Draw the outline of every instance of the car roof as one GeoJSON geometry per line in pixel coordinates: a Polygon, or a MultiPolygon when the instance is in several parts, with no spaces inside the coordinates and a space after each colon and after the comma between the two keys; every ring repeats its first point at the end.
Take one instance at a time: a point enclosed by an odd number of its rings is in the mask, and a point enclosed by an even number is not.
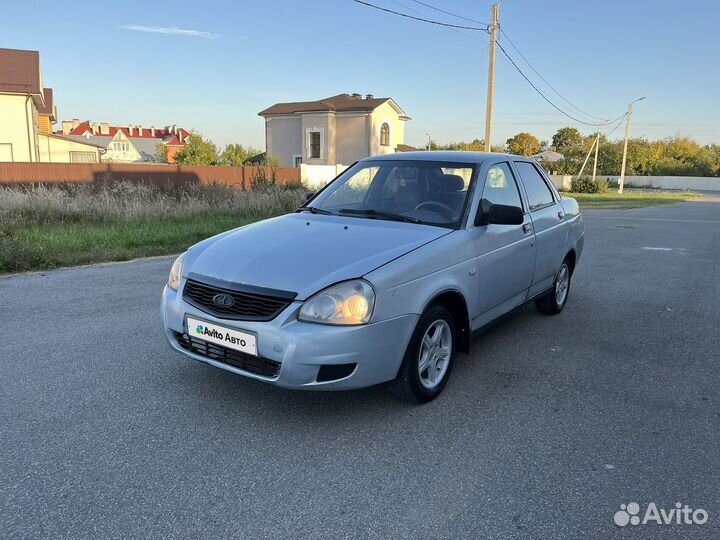
{"type": "Polygon", "coordinates": [[[415,152],[402,152],[373,156],[366,158],[360,161],[435,161],[465,163],[480,163],[491,159],[495,161],[503,158],[517,160],[529,161],[530,158],[517,155],[489,152],[449,151],[417,151],[415,152]]]}

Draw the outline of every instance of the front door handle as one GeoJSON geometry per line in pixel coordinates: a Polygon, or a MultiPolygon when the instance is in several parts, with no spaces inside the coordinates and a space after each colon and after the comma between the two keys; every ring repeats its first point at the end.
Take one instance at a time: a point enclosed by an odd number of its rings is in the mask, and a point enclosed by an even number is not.
{"type": "Polygon", "coordinates": [[[559,220],[562,220],[564,217],[564,213],[561,211],[559,211],[557,215],[558,215],[559,220]]]}
{"type": "Polygon", "coordinates": [[[523,232],[526,233],[526,234],[531,232],[532,228],[531,224],[527,223],[525,224],[523,224],[522,229],[523,227],[523,232]]]}

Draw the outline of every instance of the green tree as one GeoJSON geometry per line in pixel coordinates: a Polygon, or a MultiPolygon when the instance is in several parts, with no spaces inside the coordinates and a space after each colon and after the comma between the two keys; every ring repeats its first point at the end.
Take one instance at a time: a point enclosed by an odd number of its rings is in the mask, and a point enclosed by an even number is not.
{"type": "Polygon", "coordinates": [[[479,139],[475,139],[470,142],[453,142],[443,145],[438,145],[433,142],[431,144],[431,149],[436,150],[465,151],[471,151],[480,152],[484,151],[484,141],[479,139]]]}
{"type": "Polygon", "coordinates": [[[564,154],[569,151],[574,150],[583,145],[583,137],[577,129],[572,127],[565,127],[559,129],[552,138],[552,144],[556,151],[562,154],[564,154]]]}
{"type": "Polygon", "coordinates": [[[217,148],[210,140],[203,139],[201,135],[195,133],[191,134],[187,143],[175,156],[175,163],[183,165],[213,165],[217,164],[219,160],[217,148]]]}
{"type": "Polygon", "coordinates": [[[534,136],[525,132],[521,132],[506,141],[507,148],[509,153],[526,156],[531,156],[538,153],[540,150],[540,141],[534,136]]]}
{"type": "Polygon", "coordinates": [[[168,163],[167,156],[167,146],[162,143],[157,143],[155,151],[155,158],[158,163],[168,163]]]}
{"type": "Polygon", "coordinates": [[[248,159],[262,152],[250,147],[245,147],[240,144],[228,144],[222,153],[219,160],[220,164],[228,166],[241,166],[245,165],[248,159]]]}

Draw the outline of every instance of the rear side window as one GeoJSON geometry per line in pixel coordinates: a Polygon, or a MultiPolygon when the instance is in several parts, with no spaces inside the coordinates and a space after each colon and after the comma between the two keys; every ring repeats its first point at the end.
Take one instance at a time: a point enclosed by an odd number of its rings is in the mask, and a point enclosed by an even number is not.
{"type": "Polygon", "coordinates": [[[515,162],[528,196],[528,203],[530,212],[538,208],[549,205],[554,203],[552,192],[539,172],[532,163],[526,162],[515,162]]]}

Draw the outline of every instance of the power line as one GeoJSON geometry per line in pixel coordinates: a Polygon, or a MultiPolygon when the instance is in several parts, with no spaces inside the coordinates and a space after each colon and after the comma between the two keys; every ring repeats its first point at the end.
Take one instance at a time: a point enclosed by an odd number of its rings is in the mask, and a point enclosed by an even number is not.
{"type": "MultiPolygon", "coordinates": [[[[622,120],[625,115],[619,117],[611,120],[605,120],[586,113],[573,105],[558,93],[532,66],[512,42],[508,36],[503,32],[510,43],[538,76],[557,94],[572,107],[576,109],[585,115],[603,121],[597,122],[590,122],[578,118],[570,114],[558,106],[543,93],[522,70],[499,42],[496,39],[495,42],[507,59],[533,89],[549,104],[560,113],[574,121],[581,124],[591,126],[605,126],[622,120]]],[[[489,27],[483,28],[451,24],[421,17],[418,17],[386,8],[361,0],[352,0],[356,3],[398,16],[418,21],[453,29],[458,29],[489,32],[489,27]]],[[[453,16],[457,15],[440,9],[425,3],[418,0],[411,0],[417,3],[453,16]]],[[[464,17],[458,16],[464,19],[479,22],[464,17]]],[[[471,36],[460,33],[471,38],[471,36]]],[[[397,2],[394,3],[402,5],[397,2]]]]}
{"type": "Polygon", "coordinates": [[[353,0],[354,2],[382,11],[403,17],[427,23],[441,26],[451,28],[487,32],[487,28],[483,28],[451,24],[424,18],[418,17],[385,8],[360,0],[353,0]]]}
{"type": "Polygon", "coordinates": [[[505,31],[500,27],[501,32],[510,44],[524,61],[525,61],[530,68],[553,92],[572,108],[584,115],[596,120],[605,121],[608,119],[598,117],[584,111],[572,103],[563,96],[537,71],[526,57],[522,53],[505,31]]]}
{"type": "Polygon", "coordinates": [[[513,66],[538,94],[554,108],[559,112],[578,123],[591,126],[605,126],[613,123],[621,119],[625,115],[614,119],[597,123],[589,122],[579,119],[565,111],[558,106],[545,95],[527,76],[502,46],[498,41],[497,45],[501,51],[513,66]]]}
{"type": "Polygon", "coordinates": [[[453,17],[486,26],[487,28],[487,23],[482,22],[477,20],[465,17],[439,8],[419,0],[410,0],[418,4],[453,17]]]}
{"type": "Polygon", "coordinates": [[[607,133],[606,137],[609,138],[612,133],[614,133],[622,123],[623,121],[627,116],[627,112],[621,116],[619,121],[615,127],[609,132],[607,133]]]}
{"type": "MultiPolygon", "coordinates": [[[[453,31],[462,36],[467,38],[478,42],[486,45],[490,42],[487,41],[464,32],[455,28],[449,28],[449,30],[453,31]]],[[[402,3],[397,0],[389,0],[393,3],[403,8],[411,11],[419,15],[423,15],[423,13],[409,6],[402,3]]],[[[484,24],[483,22],[478,24],[484,24]]],[[[471,20],[473,22],[477,22],[472,20],[471,20]]]]}

